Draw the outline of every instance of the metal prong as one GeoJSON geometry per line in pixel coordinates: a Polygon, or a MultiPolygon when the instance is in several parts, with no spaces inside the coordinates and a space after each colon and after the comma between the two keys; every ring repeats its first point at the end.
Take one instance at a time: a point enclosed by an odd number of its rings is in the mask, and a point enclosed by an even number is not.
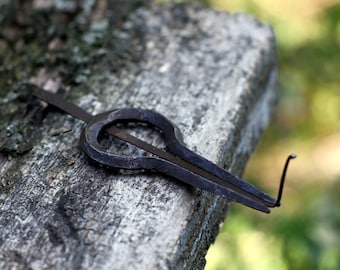
{"type": "Polygon", "coordinates": [[[285,164],[281,178],[280,183],[279,189],[276,201],[274,205],[271,207],[279,207],[281,204],[281,200],[284,186],[286,175],[286,174],[290,160],[293,159],[294,159],[298,156],[297,155],[293,153],[294,154],[290,154],[287,159],[285,164]]]}

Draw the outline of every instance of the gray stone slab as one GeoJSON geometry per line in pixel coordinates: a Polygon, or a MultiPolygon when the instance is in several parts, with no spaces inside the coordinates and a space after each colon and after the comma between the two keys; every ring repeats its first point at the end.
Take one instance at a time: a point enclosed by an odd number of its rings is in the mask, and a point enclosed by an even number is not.
{"type": "MultiPolygon", "coordinates": [[[[206,251],[216,236],[220,224],[226,216],[229,205],[228,200],[186,185],[172,178],[145,172],[132,173],[104,169],[92,162],[78,149],[78,139],[84,123],[55,111],[49,113],[43,124],[41,140],[23,157],[3,160],[0,175],[3,182],[15,180],[11,189],[1,193],[0,208],[0,269],[203,269],[206,251]],[[61,128],[66,132],[52,133],[61,128]],[[14,163],[18,168],[13,172],[14,163]]],[[[247,15],[214,11],[197,5],[154,5],[142,7],[131,13],[120,29],[113,32],[114,38],[126,39],[130,29],[137,29],[140,36],[132,39],[140,55],[139,60],[126,61],[124,67],[117,72],[110,70],[106,64],[96,63],[95,71],[87,78],[86,87],[91,90],[75,96],[73,101],[93,114],[120,107],[140,107],[155,110],[163,114],[177,125],[183,133],[184,142],[188,147],[236,174],[241,174],[244,167],[268,121],[276,100],[276,53],[274,36],[270,27],[247,15]]],[[[140,136],[159,144],[161,140],[148,132],[134,131],[140,136]]],[[[133,147],[128,147],[125,153],[137,153],[133,147]]]]}

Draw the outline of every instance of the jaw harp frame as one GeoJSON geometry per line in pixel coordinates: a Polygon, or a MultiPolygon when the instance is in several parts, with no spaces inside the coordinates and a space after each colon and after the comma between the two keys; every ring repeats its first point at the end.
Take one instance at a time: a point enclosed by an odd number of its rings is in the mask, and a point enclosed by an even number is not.
{"type": "Polygon", "coordinates": [[[87,123],[82,132],[80,139],[80,145],[83,151],[93,160],[105,166],[123,169],[146,169],[158,171],[176,178],[186,183],[208,191],[262,212],[270,213],[270,208],[278,207],[280,204],[288,165],[290,160],[297,156],[294,154],[289,155],[285,164],[280,183],[278,194],[276,199],[267,194],[244,180],[223,169],[217,165],[186,148],[181,142],[181,135],[180,130],[176,127],[166,118],[162,115],[151,110],[130,108],[118,109],[93,116],[77,106],[64,100],[59,96],[33,86],[33,94],[40,99],[87,123]],[[141,122],[159,131],[163,138],[166,146],[166,150],[162,150],[131,135],[123,130],[114,125],[123,122],[141,122]],[[106,132],[121,140],[133,145],[155,155],[155,157],[133,156],[123,156],[111,153],[100,144],[99,139],[104,132],[106,132]]]}

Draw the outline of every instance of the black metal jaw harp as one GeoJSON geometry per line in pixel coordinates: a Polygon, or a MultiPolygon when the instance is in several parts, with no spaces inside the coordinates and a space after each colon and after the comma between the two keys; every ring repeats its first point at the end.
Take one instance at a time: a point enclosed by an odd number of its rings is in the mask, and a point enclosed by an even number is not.
{"type": "Polygon", "coordinates": [[[130,108],[118,109],[93,116],[77,106],[64,100],[59,96],[48,92],[40,88],[34,87],[33,94],[40,99],[54,106],[79,119],[84,121],[86,125],[83,130],[80,139],[80,145],[83,150],[90,158],[103,165],[116,168],[127,169],[148,169],[158,171],[176,178],[186,183],[200,188],[221,196],[227,197],[231,200],[262,212],[269,213],[271,208],[280,206],[284,183],[289,161],[297,156],[293,154],[289,155],[285,164],[277,197],[278,198],[274,198],[245,181],[186,148],[181,142],[179,129],[174,126],[169,120],[159,113],[150,110],[130,108]],[[115,125],[124,122],[140,122],[158,130],[164,139],[166,146],[166,150],[160,149],[133,136],[123,130],[116,127],[115,125]],[[140,148],[154,155],[156,157],[132,156],[123,156],[111,153],[103,146],[99,143],[99,136],[106,132],[121,140],[140,148]]]}

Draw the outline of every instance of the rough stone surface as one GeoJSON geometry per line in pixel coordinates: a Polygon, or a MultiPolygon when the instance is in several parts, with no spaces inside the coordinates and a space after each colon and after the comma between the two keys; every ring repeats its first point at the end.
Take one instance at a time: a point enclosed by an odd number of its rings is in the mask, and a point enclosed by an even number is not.
{"type": "MultiPolygon", "coordinates": [[[[228,200],[183,184],[174,179],[148,172],[120,172],[103,168],[89,161],[78,147],[78,140],[83,123],[54,110],[48,113],[40,127],[41,135],[31,150],[21,155],[11,156],[4,152],[0,157],[0,183],[8,188],[0,189],[0,269],[203,269],[205,263],[204,256],[228,210],[228,200]]],[[[87,78],[85,84],[75,86],[68,91],[80,93],[72,96],[73,101],[93,114],[119,107],[141,107],[155,110],[163,114],[177,125],[183,134],[185,144],[191,149],[237,174],[241,173],[263,130],[267,124],[276,100],[276,61],[275,42],[271,28],[244,14],[231,14],[214,11],[194,5],[154,5],[142,7],[131,13],[120,29],[113,32],[114,37],[131,39],[140,56],[139,60],[127,61],[118,72],[99,62],[94,64],[94,70],[87,78]],[[129,29],[138,29],[139,37],[128,36],[129,29]],[[84,85],[91,90],[83,91],[84,85]]],[[[140,131],[140,136],[149,138],[150,134],[140,131]]],[[[124,151],[136,153],[131,146],[124,151]]]]}

